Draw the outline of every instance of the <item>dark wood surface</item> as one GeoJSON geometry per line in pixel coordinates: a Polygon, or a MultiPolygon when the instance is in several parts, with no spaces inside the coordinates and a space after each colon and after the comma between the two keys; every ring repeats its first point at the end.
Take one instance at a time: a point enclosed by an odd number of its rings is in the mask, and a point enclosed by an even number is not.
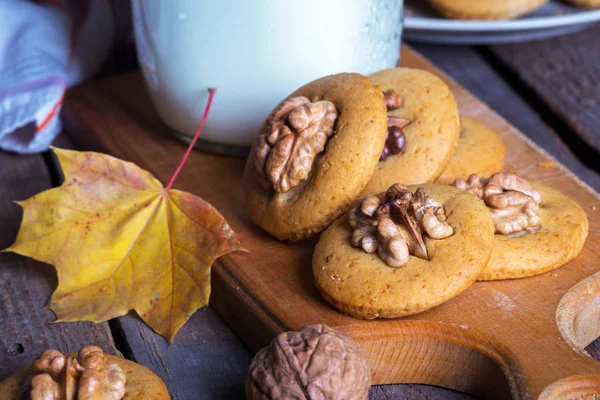
{"type": "Polygon", "coordinates": [[[252,357],[251,353],[211,306],[196,312],[178,333],[176,339],[171,345],[163,338],[154,333],[136,316],[130,315],[119,319],[121,334],[127,344],[129,353],[134,360],[150,368],[165,380],[173,399],[198,399],[202,398],[227,399],[244,399],[244,384],[246,372],[252,357]]]}
{"type": "MultiPolygon", "coordinates": [[[[163,339],[153,333],[132,314],[107,324],[92,325],[87,323],[51,324],[54,315],[43,308],[56,284],[56,275],[51,267],[15,255],[2,253],[0,259],[0,379],[34,359],[42,349],[49,347],[70,351],[85,343],[94,342],[109,351],[121,351],[125,356],[150,367],[165,379],[174,399],[242,398],[244,376],[252,355],[212,308],[200,310],[193,316],[170,347],[163,339]],[[195,364],[186,370],[177,367],[180,359],[182,365],[195,364]]],[[[593,122],[599,120],[597,72],[600,49],[592,44],[596,29],[558,39],[482,49],[420,45],[415,47],[520,129],[595,189],[600,191],[600,179],[589,157],[598,131],[593,122]],[[552,60],[585,73],[562,76],[552,60]],[[548,82],[565,86],[559,90],[543,90],[548,82]],[[568,134],[577,135],[582,141],[571,140],[568,134]]],[[[20,208],[10,201],[23,199],[55,184],[57,174],[47,156],[16,156],[0,152],[0,245],[3,249],[14,240],[21,216],[20,208]]],[[[419,385],[373,386],[370,397],[374,399],[465,399],[473,397],[445,389],[419,385]]],[[[587,349],[593,354],[599,352],[592,346],[587,349]]],[[[63,139],[61,146],[70,146],[63,139]]]]}
{"type": "MultiPolygon", "coordinates": [[[[0,380],[5,378],[19,368],[33,361],[46,348],[56,348],[66,351],[77,351],[83,344],[94,343],[110,353],[115,353],[116,349],[107,323],[94,325],[90,323],[74,323],[52,324],[54,317],[52,312],[44,308],[51,293],[57,285],[56,273],[52,267],[11,253],[0,253],[0,380]]],[[[42,155],[20,156],[0,152],[0,248],[7,248],[15,238],[22,215],[21,208],[13,201],[25,199],[52,186],[52,178],[42,155]]]]}
{"type": "Polygon", "coordinates": [[[509,71],[522,82],[522,88],[531,90],[531,99],[543,104],[554,117],[548,120],[554,121],[565,136],[566,140],[579,139],[578,144],[579,150],[588,163],[598,164],[597,157],[600,153],[600,87],[600,24],[595,27],[578,34],[566,36],[546,41],[538,41],[521,44],[512,44],[493,47],[489,51],[498,61],[498,67],[509,71]],[[568,138],[574,133],[575,137],[568,138]]]}

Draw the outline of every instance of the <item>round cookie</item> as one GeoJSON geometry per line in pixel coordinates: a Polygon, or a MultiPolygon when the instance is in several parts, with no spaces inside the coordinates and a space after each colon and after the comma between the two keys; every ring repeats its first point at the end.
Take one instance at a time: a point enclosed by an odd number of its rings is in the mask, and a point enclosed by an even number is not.
{"type": "Polygon", "coordinates": [[[316,286],[330,303],[343,312],[358,318],[370,319],[399,317],[422,312],[446,301],[464,291],[479,277],[491,254],[494,228],[484,203],[476,197],[459,189],[447,185],[426,184],[408,187],[413,192],[419,187],[427,189],[433,199],[443,204],[447,218],[446,222],[453,228],[455,234],[444,240],[425,240],[430,261],[411,256],[406,264],[398,268],[390,268],[376,253],[370,254],[351,245],[352,229],[349,224],[347,215],[336,220],[322,235],[314,251],[312,265],[316,286]]]}
{"type": "Polygon", "coordinates": [[[487,178],[494,173],[503,169],[505,150],[505,146],[499,134],[477,120],[467,117],[461,116],[461,129],[460,138],[455,152],[446,168],[435,182],[440,183],[450,184],[458,177],[467,176],[472,173],[476,174],[483,178],[487,178]]]}
{"type": "MultiPolygon", "coordinates": [[[[282,193],[265,189],[260,182],[260,177],[255,166],[257,155],[258,138],[248,159],[245,171],[244,188],[247,208],[254,222],[277,238],[284,240],[299,240],[320,231],[351,207],[366,185],[373,173],[384,145],[387,126],[387,114],[382,92],[371,80],[361,75],[344,73],[321,78],[302,87],[288,97],[305,96],[313,102],[320,100],[330,100],[337,109],[338,117],[335,123],[333,136],[329,139],[323,152],[315,158],[310,174],[301,184],[286,192],[282,193]]],[[[261,128],[261,132],[266,131],[266,124],[261,128]]]]}
{"type": "Polygon", "coordinates": [[[579,7],[588,8],[600,8],[600,0],[566,0],[569,2],[579,7]]]}
{"type": "Polygon", "coordinates": [[[541,230],[519,237],[509,237],[499,234],[494,235],[494,243],[490,261],[478,280],[490,280],[522,278],[540,274],[557,268],[565,264],[577,256],[581,251],[588,233],[588,222],[585,212],[577,203],[553,188],[538,182],[531,181],[532,186],[542,194],[542,200],[539,211],[541,223],[541,230]]]}
{"type": "Polygon", "coordinates": [[[369,76],[384,91],[392,89],[399,95],[403,102],[402,106],[397,109],[388,111],[388,115],[409,120],[409,124],[402,128],[405,138],[405,144],[403,153],[388,156],[385,160],[378,163],[376,170],[364,191],[363,195],[383,192],[396,182],[401,182],[408,185],[433,182],[448,165],[458,143],[460,131],[460,121],[456,102],[448,86],[438,77],[424,70],[405,68],[396,68],[379,71],[369,76]]]}
{"type": "Polygon", "coordinates": [[[480,20],[494,20],[513,19],[528,14],[548,2],[548,0],[480,0],[476,1],[470,0],[429,0],[430,4],[445,17],[455,19],[480,20]]]}
{"type": "MultiPolygon", "coordinates": [[[[125,392],[123,400],[169,400],[170,398],[168,391],[163,381],[153,372],[149,369],[137,363],[116,356],[104,354],[107,364],[116,363],[126,375],[125,392]]],[[[31,365],[18,371],[4,380],[0,382],[0,393],[2,393],[2,398],[8,400],[17,400],[21,385],[22,380],[31,372],[31,365]]],[[[70,356],[75,356],[78,354],[74,353],[70,356]]]]}

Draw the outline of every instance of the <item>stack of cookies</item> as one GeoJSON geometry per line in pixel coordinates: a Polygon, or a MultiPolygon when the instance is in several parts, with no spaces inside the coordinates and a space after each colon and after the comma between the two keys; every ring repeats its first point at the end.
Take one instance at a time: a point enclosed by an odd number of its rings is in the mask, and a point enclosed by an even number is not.
{"type": "Polygon", "coordinates": [[[425,311],[459,294],[476,281],[527,277],[558,268],[578,255],[587,236],[588,226],[585,214],[579,205],[554,189],[511,173],[502,173],[505,148],[500,136],[480,122],[459,115],[456,102],[448,86],[437,76],[418,69],[396,68],[377,72],[368,77],[357,74],[340,74],[322,78],[303,86],[278,105],[267,118],[254,143],[245,171],[245,193],[248,210],[255,223],[280,240],[297,241],[324,231],[314,250],[312,266],[316,285],[324,297],[339,310],[359,318],[393,318],[425,311]]]}

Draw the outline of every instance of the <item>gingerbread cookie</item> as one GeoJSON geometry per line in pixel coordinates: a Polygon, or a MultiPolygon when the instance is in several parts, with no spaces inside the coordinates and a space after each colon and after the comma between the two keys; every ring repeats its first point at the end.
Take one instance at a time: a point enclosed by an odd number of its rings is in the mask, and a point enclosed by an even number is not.
{"type": "Polygon", "coordinates": [[[438,77],[426,71],[407,68],[396,68],[379,71],[369,76],[386,94],[389,118],[388,137],[381,159],[363,194],[373,194],[382,192],[395,183],[416,184],[433,182],[447,166],[456,148],[460,132],[459,116],[455,100],[447,85],[438,77]],[[401,146],[396,145],[398,141],[395,135],[400,133],[401,146]]]}
{"type": "Polygon", "coordinates": [[[480,276],[490,257],[493,243],[493,226],[487,209],[482,201],[467,193],[448,185],[426,184],[406,187],[396,183],[384,195],[371,196],[361,200],[353,210],[333,223],[322,235],[314,251],[312,263],[316,286],[330,303],[343,312],[358,318],[393,318],[422,312],[448,300],[465,290],[480,276]]]}
{"type": "Polygon", "coordinates": [[[528,14],[548,2],[548,0],[479,0],[475,1],[471,0],[429,0],[429,3],[439,12],[446,17],[454,19],[479,20],[494,20],[513,19],[528,14]]]}
{"type": "Polygon", "coordinates": [[[566,0],[569,2],[579,7],[588,8],[600,8],[600,0],[566,0]]]}
{"type": "Polygon", "coordinates": [[[381,90],[370,80],[362,75],[344,73],[319,79],[300,88],[275,108],[264,124],[254,144],[246,165],[244,186],[247,208],[254,222],[279,239],[298,240],[320,231],[351,207],[366,185],[373,173],[384,146],[387,123],[386,109],[381,90]]]}
{"type": "Polygon", "coordinates": [[[503,169],[505,150],[505,146],[499,134],[480,122],[471,118],[462,116],[461,119],[461,133],[457,148],[448,165],[441,175],[436,179],[435,183],[452,183],[458,177],[468,176],[471,172],[481,177],[486,178],[494,173],[503,169]]]}
{"type": "Polygon", "coordinates": [[[585,212],[577,203],[553,188],[538,182],[530,182],[512,173],[499,173],[493,175],[487,180],[481,180],[475,175],[469,176],[468,180],[457,179],[455,185],[474,194],[483,200],[488,207],[495,227],[494,245],[489,263],[478,280],[491,280],[529,277],[555,269],[567,263],[580,253],[588,233],[588,222],[585,212]]]}
{"type": "Polygon", "coordinates": [[[170,396],[164,383],[159,377],[150,370],[141,365],[123,358],[105,354],[97,346],[85,346],[76,354],[63,354],[55,350],[47,350],[31,365],[17,372],[0,383],[0,392],[3,399],[12,400],[26,399],[37,400],[55,399],[79,400],[84,394],[86,399],[160,400],[169,400],[170,396]]]}

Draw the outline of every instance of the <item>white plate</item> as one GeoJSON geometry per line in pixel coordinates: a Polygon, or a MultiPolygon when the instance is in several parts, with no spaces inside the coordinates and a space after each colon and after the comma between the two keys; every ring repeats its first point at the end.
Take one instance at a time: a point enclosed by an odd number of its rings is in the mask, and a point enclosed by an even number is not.
{"type": "Polygon", "coordinates": [[[404,39],[431,43],[476,45],[483,44],[495,44],[546,38],[565,34],[581,30],[591,26],[600,20],[600,10],[586,10],[570,6],[557,1],[552,1],[526,17],[514,20],[492,21],[478,21],[445,19],[428,6],[425,0],[405,0],[404,39]]]}

